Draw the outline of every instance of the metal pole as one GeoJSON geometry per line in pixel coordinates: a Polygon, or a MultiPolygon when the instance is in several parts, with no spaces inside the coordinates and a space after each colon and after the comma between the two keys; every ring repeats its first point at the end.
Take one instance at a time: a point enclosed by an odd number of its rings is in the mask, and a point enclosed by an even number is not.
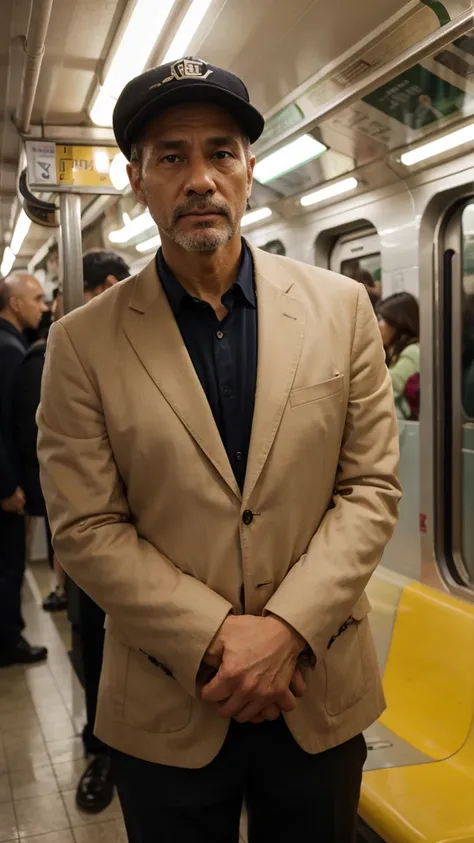
{"type": "Polygon", "coordinates": [[[81,208],[81,197],[77,194],[63,193],[60,197],[60,246],[61,273],[65,314],[83,305],[84,301],[83,284],[82,257],[81,208]]]}
{"type": "Polygon", "coordinates": [[[16,113],[16,122],[20,133],[28,133],[30,125],[31,116],[42,63],[45,51],[45,43],[53,4],[53,0],[34,0],[31,6],[31,11],[26,38],[24,44],[24,51],[25,55],[23,69],[21,94],[16,113]]]}

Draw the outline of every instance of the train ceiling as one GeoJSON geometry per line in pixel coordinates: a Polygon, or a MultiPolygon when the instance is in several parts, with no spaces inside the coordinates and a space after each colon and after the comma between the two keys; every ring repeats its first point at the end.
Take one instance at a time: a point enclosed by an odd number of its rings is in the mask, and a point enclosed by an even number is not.
{"type": "MultiPolygon", "coordinates": [[[[358,3],[348,0],[291,0],[208,0],[204,17],[185,51],[225,67],[243,77],[250,89],[253,102],[269,118],[263,158],[280,129],[316,109],[472,6],[470,0],[446,0],[442,3],[392,0],[358,3]]],[[[321,123],[310,135],[328,148],[322,155],[297,169],[255,187],[251,205],[258,207],[312,189],[382,157],[391,149],[422,137],[443,122],[456,122],[474,113],[474,50],[468,38],[408,72],[394,84],[321,123]]],[[[45,51],[31,112],[31,126],[93,126],[89,111],[120,32],[132,11],[136,0],[105,0],[99,4],[86,0],[53,0],[46,36],[45,51]]],[[[15,126],[18,106],[25,94],[21,82],[25,55],[24,42],[33,5],[46,0],[2,0],[2,23],[0,41],[0,259],[19,214],[17,190],[21,144],[15,126]]],[[[193,0],[175,0],[170,14],[146,66],[161,62],[193,0]]],[[[25,266],[52,232],[33,224],[22,244],[15,266],[25,266]]]]}

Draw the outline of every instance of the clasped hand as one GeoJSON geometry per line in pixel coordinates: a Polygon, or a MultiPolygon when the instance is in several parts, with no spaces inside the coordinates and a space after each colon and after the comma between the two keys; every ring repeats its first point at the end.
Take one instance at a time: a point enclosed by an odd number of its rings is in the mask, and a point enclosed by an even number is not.
{"type": "Polygon", "coordinates": [[[233,718],[241,723],[248,722],[259,723],[265,720],[276,720],[282,712],[291,712],[296,707],[296,698],[304,694],[306,687],[301,673],[297,667],[297,659],[305,645],[304,639],[285,622],[273,616],[230,615],[224,622],[205,655],[204,663],[219,669],[214,678],[202,688],[202,699],[215,704],[222,717],[233,718]]]}

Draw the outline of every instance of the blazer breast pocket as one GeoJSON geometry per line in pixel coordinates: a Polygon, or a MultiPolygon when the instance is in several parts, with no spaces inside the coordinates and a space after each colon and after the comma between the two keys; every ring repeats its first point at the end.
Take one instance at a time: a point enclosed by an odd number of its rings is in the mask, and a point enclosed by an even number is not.
{"type": "Polygon", "coordinates": [[[297,407],[307,403],[319,401],[337,394],[342,391],[344,383],[344,374],[338,374],[328,380],[316,384],[294,389],[290,393],[290,403],[292,407],[297,407]]]}

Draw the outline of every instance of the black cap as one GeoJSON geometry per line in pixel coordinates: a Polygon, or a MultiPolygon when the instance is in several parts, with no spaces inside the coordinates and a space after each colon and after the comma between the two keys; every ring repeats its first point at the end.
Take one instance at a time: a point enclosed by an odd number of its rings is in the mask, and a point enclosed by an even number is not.
{"type": "Polygon", "coordinates": [[[206,63],[200,59],[188,57],[149,70],[130,80],[121,93],[114,108],[113,119],[113,127],[118,146],[129,161],[131,147],[140,132],[148,121],[170,107],[181,103],[203,101],[215,103],[224,107],[233,114],[248,136],[251,143],[255,142],[262,133],[264,126],[264,120],[261,114],[250,104],[248,91],[243,82],[235,75],[218,67],[206,63]]]}

